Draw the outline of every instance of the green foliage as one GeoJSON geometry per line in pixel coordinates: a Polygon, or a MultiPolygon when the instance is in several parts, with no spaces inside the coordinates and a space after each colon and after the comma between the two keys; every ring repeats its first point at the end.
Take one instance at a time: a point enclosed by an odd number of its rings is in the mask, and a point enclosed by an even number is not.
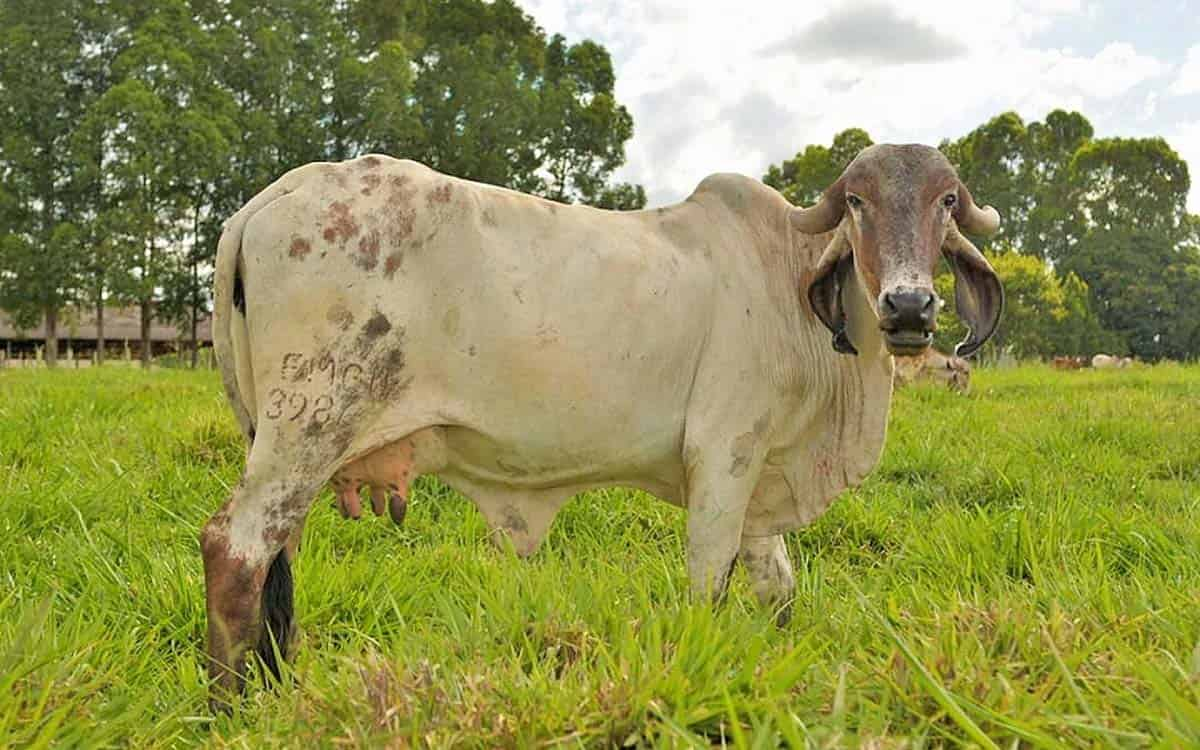
{"type": "Polygon", "coordinates": [[[419,160],[461,177],[514,187],[558,200],[625,209],[645,206],[642,187],[610,183],[633,131],[632,117],[614,98],[615,75],[606,49],[588,40],[569,46],[562,36],[548,36],[511,0],[416,0],[399,4],[377,0],[180,0],[85,3],[76,0],[0,3],[0,176],[0,305],[27,323],[72,301],[136,303],[167,320],[194,322],[208,314],[211,263],[223,219],[285,171],[310,161],[343,159],[373,151],[419,160]]]}
{"type": "MultiPolygon", "coordinates": [[[[45,314],[50,318],[70,299],[83,263],[84,251],[79,230],[73,225],[82,196],[78,194],[70,132],[95,93],[88,86],[92,55],[85,46],[88,4],[77,0],[8,0],[0,5],[0,129],[0,291],[0,306],[12,312],[20,324],[32,324],[45,314]]],[[[54,348],[49,348],[48,359],[53,362],[54,348]]]]}
{"type": "Polygon", "coordinates": [[[198,531],[236,484],[245,452],[215,373],[145,372],[116,367],[56,373],[9,371],[0,378],[0,601],[0,737],[11,746],[159,747],[394,746],[472,747],[721,745],[736,747],[933,747],[966,745],[971,724],[1000,747],[1193,747],[1200,743],[1200,619],[1195,616],[1200,564],[1200,368],[1163,365],[1122,371],[1057,373],[1044,367],[976,371],[969,398],[933,387],[904,388],[895,397],[883,462],[861,488],[842,497],[812,526],[787,537],[799,587],[792,623],[778,630],[739,574],[722,609],[688,602],[682,512],[636,491],[587,492],[564,506],[540,552],[527,561],[493,549],[482,517],[467,500],[428,478],[418,482],[403,529],[386,519],[342,520],[324,491],[310,513],[295,572],[302,643],[293,681],[268,692],[255,679],[238,714],[209,719],[201,649],[206,628],[198,531]]]}
{"type": "Polygon", "coordinates": [[[793,159],[785,161],[780,165],[771,165],[762,181],[778,190],[792,203],[803,206],[813,205],[825,189],[838,179],[845,168],[861,150],[873,144],[870,137],[863,129],[851,128],[836,134],[830,147],[815,144],[808,146],[793,159]]]}

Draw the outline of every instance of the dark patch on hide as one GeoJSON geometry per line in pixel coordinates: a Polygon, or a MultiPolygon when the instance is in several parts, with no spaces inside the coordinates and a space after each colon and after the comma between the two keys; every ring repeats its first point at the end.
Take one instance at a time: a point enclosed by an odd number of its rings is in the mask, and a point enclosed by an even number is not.
{"type": "Polygon", "coordinates": [[[289,257],[296,259],[303,259],[310,253],[312,249],[310,241],[304,237],[295,236],[289,247],[289,257]]]}
{"type": "Polygon", "coordinates": [[[354,260],[357,265],[364,270],[373,270],[378,264],[378,258],[380,250],[380,235],[378,230],[372,230],[360,239],[358,247],[358,253],[354,260]]]}
{"type": "Polygon", "coordinates": [[[343,247],[351,239],[359,234],[361,228],[353,215],[349,204],[341,201],[333,201],[327,210],[322,236],[328,242],[332,243],[337,242],[343,247]]]}
{"type": "Polygon", "coordinates": [[[432,207],[435,203],[446,204],[450,202],[452,189],[450,184],[446,183],[434,189],[426,195],[426,202],[427,206],[432,207]]]}
{"type": "Polygon", "coordinates": [[[502,523],[504,528],[514,533],[523,534],[528,531],[528,527],[524,518],[519,511],[511,506],[505,506],[503,513],[503,519],[502,523]]]}
{"type": "Polygon", "coordinates": [[[364,325],[362,329],[362,338],[368,345],[372,344],[380,337],[388,333],[392,328],[391,322],[381,312],[377,311],[364,325]]]}
{"type": "Polygon", "coordinates": [[[377,174],[371,173],[362,176],[361,181],[363,186],[359,193],[365,196],[370,196],[374,190],[378,188],[382,182],[382,177],[377,174]]]}
{"type": "Polygon", "coordinates": [[[405,253],[401,250],[397,250],[388,255],[385,262],[384,269],[384,274],[387,279],[392,279],[396,273],[402,268],[405,253]]]}
{"type": "Polygon", "coordinates": [[[354,321],[354,315],[343,305],[337,304],[329,308],[326,317],[327,321],[337,326],[341,331],[347,331],[354,321]]]}

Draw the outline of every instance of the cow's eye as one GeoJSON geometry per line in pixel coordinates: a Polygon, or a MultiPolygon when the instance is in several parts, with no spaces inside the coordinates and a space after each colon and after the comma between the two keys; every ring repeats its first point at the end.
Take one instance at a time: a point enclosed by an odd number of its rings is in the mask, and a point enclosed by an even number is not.
{"type": "Polygon", "coordinates": [[[948,209],[952,209],[956,205],[957,201],[957,196],[953,193],[949,193],[943,197],[942,202],[943,206],[948,209]]]}
{"type": "Polygon", "coordinates": [[[863,200],[858,196],[852,193],[848,193],[846,196],[846,200],[849,205],[853,208],[858,209],[863,205],[863,200]]]}

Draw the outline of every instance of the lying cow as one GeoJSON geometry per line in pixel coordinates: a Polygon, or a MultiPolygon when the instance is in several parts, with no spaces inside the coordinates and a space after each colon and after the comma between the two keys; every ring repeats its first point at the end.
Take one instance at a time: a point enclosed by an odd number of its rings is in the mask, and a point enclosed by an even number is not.
{"type": "Polygon", "coordinates": [[[897,385],[905,385],[924,380],[942,384],[960,393],[967,393],[969,389],[971,368],[969,362],[962,357],[947,355],[931,347],[921,354],[914,356],[895,356],[895,380],[897,385]]]}
{"type": "Polygon", "coordinates": [[[1003,306],[1002,286],[986,260],[958,230],[987,235],[999,227],[996,211],[978,207],[946,158],[933,148],[911,145],[866,148],[812,208],[798,209],[756,180],[728,174],[709,176],[684,203],[654,210],[620,213],[567,205],[446,176],[418,164],[379,156],[299,167],[263,191],[227,222],[215,264],[215,345],[228,398],[250,445],[243,479],[201,533],[207,595],[209,665],[216,707],[242,687],[246,651],[255,644],[268,669],[277,673],[272,638],[286,656],[291,628],[291,558],[314,496],[331,480],[344,508],[355,509],[363,485],[401,505],[412,477],[431,472],[475,501],[497,538],[523,556],[534,552],[563,502],[583,490],[614,485],[641,488],[688,510],[687,566],[695,593],[720,597],[735,559],[743,561],[758,598],[773,605],[790,601],[795,583],[782,534],[816,519],[840,491],[860,481],[880,459],[892,386],[892,354],[916,355],[929,347],[935,323],[934,269],[944,253],[957,275],[957,309],[972,330],[957,352],[968,357],[993,333],[1003,306]]]}
{"type": "Polygon", "coordinates": [[[1125,357],[1103,354],[1095,354],[1092,359],[1092,367],[1096,369],[1124,369],[1130,367],[1133,361],[1131,357],[1125,357]]]}
{"type": "Polygon", "coordinates": [[[1090,365],[1089,362],[1084,356],[1076,356],[1064,355],[1054,357],[1051,363],[1052,369],[1069,370],[1081,369],[1090,365]]]}

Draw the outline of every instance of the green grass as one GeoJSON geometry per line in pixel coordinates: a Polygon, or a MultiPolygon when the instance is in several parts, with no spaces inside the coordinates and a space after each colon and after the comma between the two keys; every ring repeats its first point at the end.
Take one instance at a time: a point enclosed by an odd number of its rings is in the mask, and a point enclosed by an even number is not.
{"type": "Polygon", "coordinates": [[[969,398],[925,386],[897,395],[884,462],[860,490],[843,496],[814,526],[788,536],[799,587],[793,622],[777,630],[738,578],[724,607],[715,612],[687,601],[681,512],[637,492],[592,492],[567,504],[540,553],[526,562],[492,549],[474,506],[429,479],[422,480],[403,529],[384,519],[343,522],[325,492],[310,517],[296,573],[302,644],[290,686],[269,693],[254,685],[237,713],[213,720],[207,715],[201,653],[204,619],[198,531],[237,479],[244,450],[213,373],[127,370],[0,373],[0,746],[505,746],[722,743],[750,747],[813,746],[1188,747],[1200,741],[1200,367],[1163,366],[1118,372],[1057,373],[1040,367],[978,373],[969,398]]]}

